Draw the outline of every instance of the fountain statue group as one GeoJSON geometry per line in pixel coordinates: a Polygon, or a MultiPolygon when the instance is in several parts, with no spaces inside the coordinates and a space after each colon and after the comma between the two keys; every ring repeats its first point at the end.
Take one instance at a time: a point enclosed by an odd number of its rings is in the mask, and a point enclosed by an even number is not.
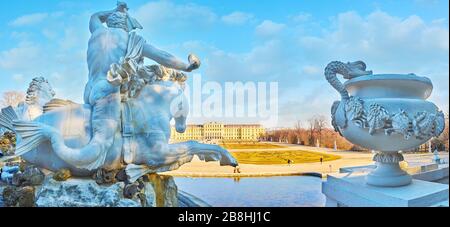
{"type": "Polygon", "coordinates": [[[99,12],[91,16],[89,27],[91,35],[88,45],[87,58],[89,74],[84,93],[84,104],[78,104],[67,100],[55,99],[53,90],[44,78],[35,78],[27,91],[27,100],[15,109],[10,107],[3,109],[0,118],[0,126],[15,132],[18,136],[15,156],[4,157],[3,161],[19,156],[29,163],[53,171],[64,169],[70,170],[73,176],[92,176],[97,169],[114,170],[124,168],[130,181],[134,181],[145,174],[173,170],[190,161],[196,156],[205,161],[220,161],[221,165],[237,166],[237,161],[225,150],[219,146],[198,143],[193,141],[181,143],[169,144],[170,132],[170,120],[175,119],[176,132],[183,133],[186,128],[186,121],[189,110],[189,104],[184,92],[185,72],[190,72],[200,67],[200,61],[194,54],[188,57],[189,63],[185,63],[172,55],[149,44],[134,30],[143,28],[138,21],[129,15],[127,3],[119,2],[114,10],[99,12]],[[144,65],[144,57],[153,60],[160,65],[144,65]]]}
{"type": "MultiPolygon", "coordinates": [[[[147,173],[156,173],[175,169],[192,160],[195,155],[205,161],[220,161],[221,165],[238,166],[236,160],[225,150],[218,146],[190,142],[169,144],[171,119],[175,120],[176,132],[185,132],[189,106],[183,89],[186,76],[183,72],[190,72],[200,67],[200,60],[194,55],[189,55],[187,64],[168,53],[152,46],[136,33],[135,29],[143,29],[138,21],[129,15],[127,4],[120,2],[114,10],[95,13],[91,18],[89,26],[91,37],[88,44],[87,59],[89,75],[84,94],[85,105],[54,98],[54,93],[44,78],[36,78],[29,89],[26,102],[16,109],[8,108],[2,110],[0,125],[18,134],[17,156],[40,167],[55,171],[68,168],[74,176],[91,176],[98,168],[112,170],[126,168],[127,175],[132,182],[147,173]],[[144,65],[144,57],[156,61],[159,65],[144,65]]],[[[372,71],[366,71],[366,64],[362,62],[344,63],[336,61],[330,63],[325,69],[326,80],[341,94],[341,100],[332,105],[332,124],[339,133],[353,143],[377,151],[374,159],[377,163],[377,169],[367,176],[367,183],[378,186],[401,186],[411,183],[411,177],[398,166],[404,157],[397,151],[411,149],[442,133],[444,129],[444,115],[433,103],[426,101],[433,89],[430,79],[412,74],[402,75],[372,75],[372,71]],[[337,73],[349,80],[343,84],[337,79],[337,73]]]]}

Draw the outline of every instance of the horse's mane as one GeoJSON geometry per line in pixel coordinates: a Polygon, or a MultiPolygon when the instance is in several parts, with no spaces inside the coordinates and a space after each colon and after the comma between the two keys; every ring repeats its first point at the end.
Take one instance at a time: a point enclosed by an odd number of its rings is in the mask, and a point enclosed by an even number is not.
{"type": "Polygon", "coordinates": [[[186,74],[176,70],[167,68],[161,65],[149,65],[138,68],[136,74],[131,76],[130,80],[126,83],[121,85],[121,93],[127,95],[127,97],[135,98],[139,95],[142,89],[148,85],[151,85],[159,82],[163,82],[167,81],[177,83],[184,91],[185,83],[187,79],[186,74]]]}
{"type": "Polygon", "coordinates": [[[154,82],[161,81],[169,81],[176,82],[180,84],[182,87],[187,79],[187,78],[186,74],[177,70],[172,69],[165,67],[161,65],[149,65],[141,68],[137,71],[138,76],[146,82],[146,84],[150,84],[154,82]]]}
{"type": "MultiPolygon", "coordinates": [[[[42,84],[45,83],[49,84],[48,83],[48,81],[43,77],[35,77],[37,78],[33,78],[28,88],[26,93],[26,97],[25,101],[28,105],[32,105],[37,103],[36,102],[38,98],[38,90],[39,92],[42,88],[42,84]]],[[[50,91],[53,97],[55,94],[55,93],[50,87],[50,91]]]]}

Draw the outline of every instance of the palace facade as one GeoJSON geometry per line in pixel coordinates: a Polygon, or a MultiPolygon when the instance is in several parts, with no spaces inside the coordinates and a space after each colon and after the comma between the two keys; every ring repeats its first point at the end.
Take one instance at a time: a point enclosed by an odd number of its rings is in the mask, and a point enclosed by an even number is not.
{"type": "Polygon", "coordinates": [[[176,142],[180,142],[192,140],[197,141],[209,141],[218,142],[227,141],[231,142],[234,141],[238,142],[245,141],[258,141],[265,133],[265,129],[261,125],[255,124],[226,124],[215,122],[211,122],[201,125],[188,125],[185,133],[177,133],[173,125],[171,128],[171,141],[176,142]]]}

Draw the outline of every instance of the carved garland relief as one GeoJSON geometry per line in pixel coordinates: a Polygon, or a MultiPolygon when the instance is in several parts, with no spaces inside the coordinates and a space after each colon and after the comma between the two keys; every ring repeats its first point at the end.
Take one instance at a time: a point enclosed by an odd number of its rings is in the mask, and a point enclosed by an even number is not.
{"type": "MultiPolygon", "coordinates": [[[[351,121],[359,127],[362,128],[368,128],[371,136],[380,131],[384,131],[385,135],[402,134],[407,141],[411,136],[415,136],[418,139],[422,139],[431,136],[437,136],[441,134],[444,129],[444,115],[442,111],[437,111],[436,113],[432,113],[424,111],[418,112],[412,116],[405,111],[401,109],[397,112],[392,114],[387,111],[382,105],[375,103],[367,106],[361,98],[352,96],[345,102],[345,118],[346,122],[351,121]]],[[[333,125],[338,132],[340,127],[335,122],[335,115],[333,115],[333,125]]],[[[342,128],[346,128],[348,123],[347,123],[342,128]]]]}

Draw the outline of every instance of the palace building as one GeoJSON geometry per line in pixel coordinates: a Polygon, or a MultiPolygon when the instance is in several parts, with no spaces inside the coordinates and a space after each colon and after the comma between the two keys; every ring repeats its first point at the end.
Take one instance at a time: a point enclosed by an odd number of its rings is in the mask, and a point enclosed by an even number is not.
{"type": "Polygon", "coordinates": [[[185,133],[177,133],[173,125],[171,128],[171,136],[170,140],[174,142],[180,142],[192,140],[197,141],[211,141],[215,142],[230,141],[230,142],[234,141],[238,142],[245,141],[258,141],[265,133],[265,129],[261,125],[255,124],[226,124],[215,122],[211,122],[201,125],[188,125],[186,129],[185,133]]]}

